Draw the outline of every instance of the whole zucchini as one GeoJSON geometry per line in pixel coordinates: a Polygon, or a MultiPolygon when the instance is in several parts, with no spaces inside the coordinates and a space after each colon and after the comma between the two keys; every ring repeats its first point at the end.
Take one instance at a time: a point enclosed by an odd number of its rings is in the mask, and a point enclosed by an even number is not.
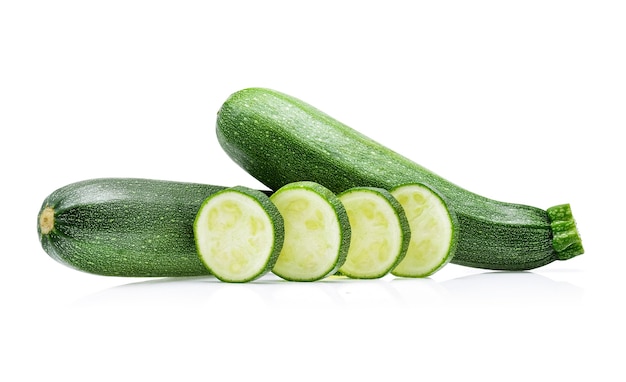
{"type": "Polygon", "coordinates": [[[70,184],[51,193],[42,204],[38,217],[38,232],[42,247],[51,257],[68,266],[93,274],[117,276],[184,276],[205,275],[209,273],[197,254],[194,238],[193,226],[196,215],[204,200],[209,196],[225,188],[220,186],[145,179],[113,178],[99,178],[70,184]]]}
{"type": "Polygon", "coordinates": [[[288,183],[304,180],[317,182],[337,193],[356,187],[368,186],[389,189],[405,183],[422,182],[441,193],[458,217],[459,231],[458,241],[453,263],[474,267],[501,270],[527,270],[545,265],[555,260],[566,260],[583,253],[583,247],[568,204],[545,210],[529,206],[495,201],[468,191],[452,183],[399,154],[385,147],[300,100],[276,91],[260,88],[249,88],[234,93],[227,99],[218,112],[216,127],[218,140],[223,148],[234,161],[265,185],[275,190],[288,183]]]}

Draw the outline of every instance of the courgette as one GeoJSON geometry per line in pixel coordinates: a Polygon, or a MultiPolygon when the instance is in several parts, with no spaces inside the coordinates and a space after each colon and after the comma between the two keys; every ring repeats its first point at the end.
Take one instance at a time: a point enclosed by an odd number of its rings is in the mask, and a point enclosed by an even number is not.
{"type": "Polygon", "coordinates": [[[220,186],[145,179],[117,178],[100,178],[76,182],[57,189],[45,199],[38,214],[38,234],[43,249],[54,259],[70,267],[93,274],[134,277],[197,276],[210,274],[198,255],[194,239],[193,224],[199,209],[206,198],[224,189],[220,186]]]}
{"type": "Polygon", "coordinates": [[[302,181],[290,183],[282,187],[270,196],[270,200],[275,204],[283,217],[285,234],[283,246],[272,272],[283,279],[291,281],[316,281],[336,273],[345,262],[350,245],[351,229],[347,212],[337,196],[324,187],[314,182],[302,181]]]}
{"type": "Polygon", "coordinates": [[[270,89],[250,88],[233,93],[219,109],[216,124],[217,137],[225,152],[244,169],[274,191],[289,183],[304,180],[314,181],[337,193],[359,186],[379,187],[389,190],[405,183],[422,183],[442,194],[458,218],[458,241],[452,263],[481,268],[503,270],[526,270],[542,266],[557,260],[567,260],[584,252],[582,244],[570,207],[566,204],[545,210],[531,206],[497,201],[468,191],[371,139],[304,102],[291,96],[270,89]]]}
{"type": "Polygon", "coordinates": [[[208,197],[202,204],[194,222],[194,235],[199,256],[210,272],[221,281],[230,282],[247,282],[258,278],[271,271],[277,259],[283,244],[284,236],[283,218],[278,210],[266,194],[260,191],[241,186],[237,186],[220,191],[208,197]]]}
{"type": "Polygon", "coordinates": [[[351,278],[372,279],[383,277],[398,265],[405,258],[411,237],[411,229],[403,208],[396,198],[387,190],[369,187],[356,187],[345,191],[338,195],[339,199],[344,206],[348,215],[351,229],[351,239],[348,254],[345,262],[339,270],[340,274],[351,278]]]}

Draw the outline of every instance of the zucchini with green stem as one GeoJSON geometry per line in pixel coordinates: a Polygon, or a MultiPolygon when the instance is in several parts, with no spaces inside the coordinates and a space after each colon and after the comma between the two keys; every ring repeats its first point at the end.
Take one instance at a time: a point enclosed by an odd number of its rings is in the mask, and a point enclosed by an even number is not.
{"type": "Polygon", "coordinates": [[[193,224],[198,210],[207,197],[225,189],[221,186],[146,179],[116,178],[100,178],[76,182],[57,189],[45,199],[39,211],[37,228],[41,245],[52,258],[67,266],[93,274],[112,276],[141,277],[190,276],[209,275],[208,271],[198,256],[194,239],[193,224]]]}
{"type": "Polygon", "coordinates": [[[225,152],[246,171],[274,191],[288,183],[304,180],[314,181],[337,193],[359,186],[379,187],[389,190],[406,183],[423,183],[440,193],[458,217],[458,241],[452,263],[480,268],[500,270],[526,270],[543,266],[557,260],[567,260],[585,252],[569,206],[565,204],[547,209],[493,200],[468,191],[436,174],[404,156],[380,144],[297,98],[270,89],[250,88],[233,93],[218,110],[216,125],[217,138],[225,152]]]}
{"type": "Polygon", "coordinates": [[[241,186],[237,186],[216,193],[208,197],[202,205],[194,222],[194,233],[199,256],[212,275],[225,282],[246,282],[254,280],[271,271],[281,250],[284,238],[284,230],[283,219],[279,211],[266,194],[260,191],[241,186]]]}

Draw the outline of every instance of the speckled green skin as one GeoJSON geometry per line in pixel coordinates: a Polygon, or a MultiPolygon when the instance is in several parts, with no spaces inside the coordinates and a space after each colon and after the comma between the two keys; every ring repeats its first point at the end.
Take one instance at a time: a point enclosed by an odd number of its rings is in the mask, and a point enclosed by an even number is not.
{"type": "Polygon", "coordinates": [[[67,185],[51,193],[43,202],[39,215],[47,207],[54,208],[54,229],[47,234],[42,234],[38,218],[38,232],[42,247],[51,257],[66,265],[79,270],[99,275],[151,277],[207,275],[208,271],[197,255],[194,239],[193,224],[198,210],[205,198],[225,188],[218,186],[143,179],[104,178],[83,181],[67,185]]]}
{"type": "Polygon", "coordinates": [[[315,181],[338,193],[353,187],[366,186],[390,189],[400,184],[416,182],[424,183],[441,193],[457,216],[459,224],[458,245],[452,263],[480,268],[500,270],[525,270],[540,267],[558,259],[563,260],[584,252],[580,243],[574,245],[577,249],[561,257],[563,250],[554,248],[551,221],[546,211],[535,207],[495,201],[468,191],[435,174],[403,156],[385,147],[300,100],[273,90],[258,88],[240,90],[229,97],[218,112],[217,123],[217,137],[223,148],[234,161],[264,184],[274,190],[288,183],[303,180],[315,181]]]}

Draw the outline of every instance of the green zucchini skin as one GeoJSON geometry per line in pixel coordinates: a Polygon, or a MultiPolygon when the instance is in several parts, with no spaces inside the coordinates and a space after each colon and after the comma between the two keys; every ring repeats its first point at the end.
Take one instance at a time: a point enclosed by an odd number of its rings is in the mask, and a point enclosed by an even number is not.
{"type": "Polygon", "coordinates": [[[193,224],[199,208],[207,197],[226,188],[219,186],[146,179],[116,178],[99,178],[72,183],[54,191],[44,201],[38,215],[38,234],[43,249],[53,258],[63,264],[88,273],[111,276],[140,277],[193,276],[208,275],[208,271],[198,256],[194,239],[193,224]]]}
{"type": "Polygon", "coordinates": [[[405,183],[419,182],[437,190],[457,215],[459,226],[457,249],[451,263],[479,268],[498,270],[528,270],[548,264],[556,260],[565,260],[584,252],[572,216],[569,221],[575,226],[570,231],[572,238],[568,250],[553,247],[553,224],[547,211],[530,206],[496,201],[471,192],[458,186],[392,150],[383,146],[299,99],[270,89],[250,88],[235,92],[226,100],[218,112],[216,126],[217,138],[225,152],[245,170],[274,191],[287,183],[306,179],[323,185],[338,194],[350,188],[363,186],[389,189],[405,183]]]}

